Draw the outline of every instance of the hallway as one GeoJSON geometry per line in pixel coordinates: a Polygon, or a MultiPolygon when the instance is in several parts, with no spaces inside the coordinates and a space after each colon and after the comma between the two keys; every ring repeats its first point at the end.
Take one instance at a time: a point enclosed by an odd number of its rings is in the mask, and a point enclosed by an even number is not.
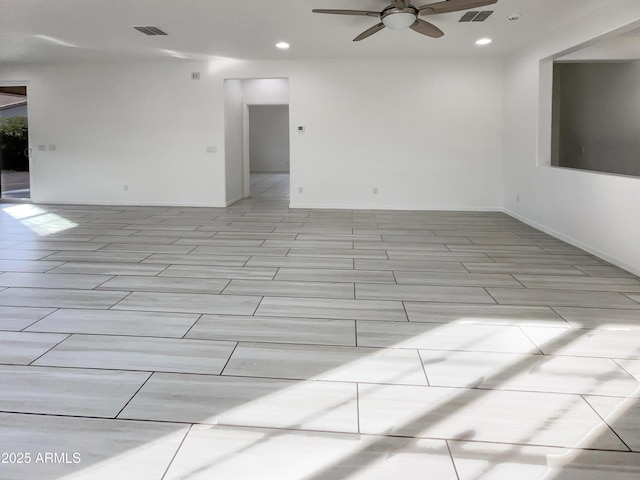
{"type": "Polygon", "coordinates": [[[289,173],[251,172],[251,178],[250,197],[289,198],[290,188],[290,177],[289,173]]]}

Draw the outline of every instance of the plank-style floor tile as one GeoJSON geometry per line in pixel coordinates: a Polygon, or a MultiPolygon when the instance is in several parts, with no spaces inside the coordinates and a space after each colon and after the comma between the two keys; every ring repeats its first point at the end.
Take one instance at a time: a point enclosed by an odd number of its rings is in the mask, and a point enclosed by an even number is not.
{"type": "Polygon", "coordinates": [[[81,453],[81,464],[43,465],[27,470],[0,464],[1,479],[51,478],[172,480],[191,478],[306,480],[384,479],[491,480],[533,479],[635,480],[640,473],[639,405],[640,395],[640,278],[500,212],[290,209],[288,174],[252,173],[251,196],[228,207],[38,205],[77,226],[42,237],[9,215],[0,215],[0,412],[0,436],[0,451],[48,451],[55,445],[81,453]]]}
{"type": "Polygon", "coordinates": [[[95,237],[89,241],[96,242],[100,242],[108,244],[115,244],[124,243],[129,244],[133,243],[159,245],[157,244],[169,245],[180,240],[180,237],[176,236],[145,235],[133,235],[130,231],[128,236],[118,235],[102,235],[95,237]]]}
{"type": "Polygon", "coordinates": [[[235,350],[223,372],[224,375],[307,380],[311,379],[318,380],[394,384],[426,385],[426,380],[418,354],[413,350],[320,346],[256,343],[245,343],[241,342],[235,350]]]}
{"type": "Polygon", "coordinates": [[[353,264],[354,260],[351,258],[328,258],[306,257],[272,257],[252,256],[246,264],[246,266],[253,267],[272,267],[279,268],[283,267],[296,268],[316,268],[339,269],[353,269],[353,264]]]}
{"type": "Polygon", "coordinates": [[[361,432],[375,434],[389,434],[405,436],[520,444],[568,447],[586,447],[611,450],[627,451],[627,448],[582,398],[576,395],[503,391],[491,391],[412,386],[386,385],[361,385],[359,391],[359,408],[361,432]]]}
{"type": "Polygon", "coordinates": [[[59,261],[37,260],[9,260],[0,260],[0,271],[9,272],[23,272],[44,273],[62,265],[64,263],[59,261]]]}
{"type": "Polygon", "coordinates": [[[148,292],[189,293],[203,293],[218,294],[227,286],[229,280],[222,279],[200,278],[195,282],[189,278],[183,278],[152,276],[132,276],[126,275],[114,277],[99,286],[99,290],[139,291],[148,292]]]}
{"type": "Polygon", "coordinates": [[[20,364],[25,365],[30,363],[48,351],[67,337],[67,335],[60,334],[42,333],[0,331],[0,364],[20,364]]]}
{"type": "Polygon", "coordinates": [[[241,267],[251,258],[247,255],[201,255],[179,254],[152,254],[143,260],[142,264],[146,265],[159,264],[165,267],[170,264],[175,265],[218,266],[237,267],[241,267]]]}
{"type": "Polygon", "coordinates": [[[152,371],[213,374],[220,374],[236,344],[232,342],[185,339],[74,334],[66,340],[37,360],[33,365],[50,366],[152,371]]]}
{"type": "Polygon", "coordinates": [[[583,291],[552,289],[522,289],[500,288],[488,288],[487,290],[491,295],[499,304],[516,305],[535,305],[558,306],[581,307],[610,308],[637,308],[640,316],[640,305],[621,293],[615,292],[583,291]]]}
{"type": "Polygon", "coordinates": [[[527,327],[521,327],[529,338],[546,354],[614,358],[640,359],[640,330],[609,330],[563,329],[539,327],[527,327]]]}
{"type": "Polygon", "coordinates": [[[0,413],[0,450],[4,452],[30,452],[31,464],[6,464],[2,466],[2,480],[49,479],[72,478],[76,480],[106,479],[115,478],[123,480],[158,480],[164,474],[185,436],[188,427],[179,424],[49,416],[0,413]],[[45,453],[58,454],[61,461],[55,462],[53,458],[46,458],[45,453]]]}
{"type": "Polygon", "coordinates": [[[561,275],[566,276],[568,275],[583,276],[587,275],[584,272],[571,265],[538,264],[514,263],[476,263],[466,262],[462,265],[471,273],[488,274],[541,275],[561,275]]]}
{"type": "Polygon", "coordinates": [[[21,330],[25,328],[55,311],[55,309],[47,308],[35,308],[13,307],[0,307],[0,330],[17,331],[21,330]]]}
{"type": "Polygon", "coordinates": [[[355,346],[355,323],[351,320],[320,320],[272,317],[245,316],[203,315],[188,332],[185,338],[238,341],[284,343],[319,345],[332,345],[355,346]]]}
{"type": "Polygon", "coordinates": [[[39,332],[77,333],[107,335],[118,335],[168,337],[182,338],[200,316],[196,314],[189,314],[108,310],[64,309],[59,309],[31,326],[25,331],[39,332]]]}
{"type": "Polygon", "coordinates": [[[196,248],[192,245],[175,245],[139,243],[111,243],[99,249],[102,251],[133,252],[139,252],[151,254],[155,253],[176,254],[187,254],[196,248]]]}
{"type": "Polygon", "coordinates": [[[440,285],[463,286],[498,287],[523,288],[522,284],[516,280],[513,276],[502,274],[482,274],[460,273],[423,272],[419,271],[394,271],[396,280],[398,284],[414,285],[440,285]]]}
{"type": "Polygon", "coordinates": [[[192,255],[246,255],[273,256],[279,257],[284,256],[289,252],[289,248],[261,247],[235,246],[197,246],[189,253],[192,255]]]}
{"type": "Polygon", "coordinates": [[[397,348],[473,351],[522,353],[538,353],[537,348],[522,332],[519,328],[512,326],[490,325],[440,324],[431,323],[383,322],[357,321],[357,346],[397,348]]]}
{"type": "Polygon", "coordinates": [[[68,274],[114,275],[147,275],[154,276],[164,270],[168,265],[145,264],[137,263],[101,262],[70,262],[62,265],[49,271],[49,273],[68,274]]]}
{"type": "Polygon", "coordinates": [[[403,302],[410,321],[415,322],[453,323],[474,324],[532,325],[569,327],[568,323],[564,320],[549,307],[541,306],[482,305],[466,305],[455,303],[441,304],[410,302],[403,302]]]}
{"type": "Polygon", "coordinates": [[[356,284],[356,299],[371,299],[416,301],[423,302],[437,302],[444,303],[456,301],[460,303],[481,304],[493,304],[497,303],[493,299],[483,288],[477,287],[448,286],[430,285],[393,285],[371,284],[356,284]]]}
{"type": "Polygon", "coordinates": [[[421,350],[421,356],[431,386],[436,386],[561,393],[640,397],[640,383],[611,359],[597,358],[581,358],[543,355],[530,355],[486,352],[434,351],[421,350]]]}
{"type": "Polygon", "coordinates": [[[601,265],[604,263],[595,257],[587,255],[552,255],[548,254],[538,255],[515,255],[511,254],[507,255],[503,254],[490,254],[491,258],[497,263],[530,264],[535,264],[572,265],[576,266],[593,265],[601,265]]]}
{"type": "Polygon", "coordinates": [[[274,268],[242,267],[229,267],[213,266],[191,265],[187,266],[183,265],[171,265],[158,276],[177,277],[192,279],[203,279],[212,278],[225,279],[229,280],[234,279],[272,280],[278,270],[274,268]]]}
{"type": "Polygon", "coordinates": [[[0,305],[5,306],[34,307],[69,308],[86,308],[105,309],[112,306],[128,295],[129,292],[118,292],[69,289],[16,288],[8,288],[0,292],[0,305]]]}
{"type": "MultiPolygon", "coordinates": [[[[11,272],[0,275],[0,286],[13,287],[47,288],[76,289],[93,289],[109,280],[113,276],[105,275],[58,274],[52,273],[38,273],[11,272]]],[[[119,289],[122,291],[127,289],[119,289]]]]}
{"type": "Polygon", "coordinates": [[[358,433],[356,384],[330,382],[305,382],[256,378],[224,377],[196,375],[154,374],[118,417],[120,418],[228,425],[238,425],[358,433]]]}
{"type": "Polygon", "coordinates": [[[616,279],[597,277],[578,277],[574,276],[570,277],[558,276],[530,275],[517,275],[514,277],[527,288],[569,289],[574,290],[600,291],[617,292],[640,292],[640,281],[635,279],[616,279]]]}
{"type": "MultiPolygon", "coordinates": [[[[253,315],[262,297],[252,296],[219,295],[205,294],[179,293],[165,293],[161,295],[149,292],[134,292],[112,308],[119,310],[129,310],[186,313],[200,313],[246,315],[253,315]]],[[[0,292],[0,303],[2,300],[2,292],[0,292]]]]}
{"type": "Polygon", "coordinates": [[[448,444],[455,463],[459,480],[508,480],[516,476],[520,480],[556,479],[561,480],[634,480],[640,477],[640,454],[636,453],[588,450],[487,443],[450,441],[448,444]]]}
{"type": "Polygon", "coordinates": [[[61,240],[63,241],[41,241],[21,242],[20,245],[14,248],[18,249],[42,251],[62,251],[66,250],[79,251],[95,251],[105,246],[107,244],[101,243],[77,242],[61,240]]]}
{"type": "Polygon", "coordinates": [[[277,272],[275,280],[281,281],[285,280],[290,281],[306,281],[329,282],[345,282],[376,283],[393,284],[397,282],[392,271],[376,271],[336,269],[310,268],[280,268],[277,272]]]}
{"type": "Polygon", "coordinates": [[[319,299],[276,297],[265,297],[256,311],[256,315],[291,317],[320,318],[333,319],[354,319],[396,321],[406,321],[407,319],[402,303],[398,301],[368,300],[326,299],[319,299]]]}
{"type": "Polygon", "coordinates": [[[400,270],[411,271],[438,272],[467,273],[467,270],[463,267],[461,263],[452,261],[406,260],[377,260],[355,259],[355,268],[366,270],[391,270],[396,271],[400,270]]]}
{"type": "Polygon", "coordinates": [[[580,265],[576,267],[584,273],[588,275],[593,277],[616,278],[632,278],[637,279],[636,276],[620,268],[614,266],[606,265],[580,265]]]}
{"type": "Polygon", "coordinates": [[[200,425],[192,427],[167,473],[165,480],[198,479],[246,479],[259,478],[269,480],[308,480],[385,479],[400,475],[406,480],[422,480],[426,473],[439,480],[458,480],[445,442],[440,440],[408,439],[346,434],[233,427],[206,426],[200,425]]]}
{"type": "Polygon", "coordinates": [[[381,239],[377,239],[374,241],[354,241],[354,248],[366,250],[370,249],[379,250],[391,250],[396,252],[403,251],[408,251],[418,253],[428,253],[435,254],[449,251],[446,246],[442,243],[413,242],[405,241],[378,241],[381,239]]]}
{"type": "Polygon", "coordinates": [[[233,279],[222,293],[226,295],[257,295],[272,296],[337,299],[354,299],[354,283],[307,282],[285,281],[257,280],[241,280],[233,279]]]}
{"type": "Polygon", "coordinates": [[[576,307],[554,307],[554,310],[566,320],[572,326],[576,328],[611,329],[615,330],[640,329],[640,312],[635,310],[590,308],[576,307]]]}
{"type": "Polygon", "coordinates": [[[60,262],[81,262],[104,263],[108,262],[119,263],[137,263],[149,257],[149,253],[127,252],[116,252],[104,251],[91,252],[66,251],[54,253],[44,258],[45,261],[53,260],[60,262]]]}
{"type": "Polygon", "coordinates": [[[3,387],[0,391],[0,410],[7,412],[83,416],[115,417],[148,378],[151,373],[143,372],[128,372],[113,370],[76,369],[27,366],[8,366],[0,365],[0,377],[3,387]]]}

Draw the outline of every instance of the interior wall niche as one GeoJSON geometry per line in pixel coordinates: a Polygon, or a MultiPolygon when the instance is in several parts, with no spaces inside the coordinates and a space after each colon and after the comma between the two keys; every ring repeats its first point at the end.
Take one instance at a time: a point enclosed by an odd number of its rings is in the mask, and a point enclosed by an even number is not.
{"type": "Polygon", "coordinates": [[[640,177],[640,29],[635,29],[606,38],[555,60],[553,66],[551,165],[561,167],[640,177]]]}
{"type": "Polygon", "coordinates": [[[564,167],[626,175],[640,176],[640,61],[628,62],[584,63],[554,63],[553,132],[555,137],[553,141],[552,165],[564,167]]]}

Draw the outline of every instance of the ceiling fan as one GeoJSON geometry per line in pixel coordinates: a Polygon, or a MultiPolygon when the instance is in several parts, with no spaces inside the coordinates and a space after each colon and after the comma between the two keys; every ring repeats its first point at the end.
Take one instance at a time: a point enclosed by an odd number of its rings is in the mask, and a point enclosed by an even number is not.
{"type": "Polygon", "coordinates": [[[421,15],[430,15],[460,11],[484,6],[497,3],[498,0],[446,0],[418,7],[411,5],[410,0],[391,0],[391,4],[381,11],[326,9],[313,9],[313,13],[378,17],[381,21],[356,37],[352,41],[360,41],[387,27],[393,30],[400,30],[409,28],[421,34],[435,38],[443,37],[444,33],[434,25],[417,17],[421,15]]]}

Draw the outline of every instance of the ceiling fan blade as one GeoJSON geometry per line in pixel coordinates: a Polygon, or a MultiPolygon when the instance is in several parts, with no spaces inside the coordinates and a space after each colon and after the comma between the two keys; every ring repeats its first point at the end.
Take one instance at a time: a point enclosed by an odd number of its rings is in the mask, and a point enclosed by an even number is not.
{"type": "Polygon", "coordinates": [[[437,38],[444,36],[444,32],[434,25],[430,23],[420,19],[416,19],[416,21],[409,27],[413,30],[419,33],[430,37],[437,38]]]}
{"type": "Polygon", "coordinates": [[[379,17],[381,13],[374,11],[352,10],[325,9],[313,9],[312,12],[315,13],[331,14],[346,15],[369,16],[375,17],[379,17]]]}
{"type": "Polygon", "coordinates": [[[447,0],[418,7],[419,13],[421,15],[428,15],[453,12],[465,10],[474,8],[478,8],[497,3],[498,0],[447,0]]]}
{"type": "Polygon", "coordinates": [[[382,22],[368,29],[352,40],[355,41],[353,42],[362,40],[368,37],[385,28],[385,26],[382,22]]]}

